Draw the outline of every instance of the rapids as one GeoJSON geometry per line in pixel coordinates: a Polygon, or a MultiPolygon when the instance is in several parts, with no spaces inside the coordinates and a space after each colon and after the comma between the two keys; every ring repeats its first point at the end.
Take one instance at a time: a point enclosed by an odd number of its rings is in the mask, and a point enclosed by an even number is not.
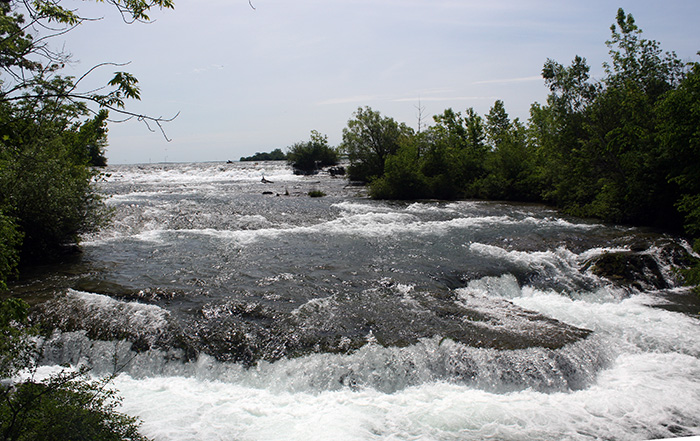
{"type": "Polygon", "coordinates": [[[43,373],[53,372],[62,364],[87,364],[95,375],[116,374],[114,385],[123,397],[122,411],[142,418],[144,434],[156,440],[481,440],[596,439],[631,440],[700,435],[700,302],[676,281],[674,266],[681,265],[690,248],[683,240],[652,231],[568,217],[541,205],[464,201],[379,202],[366,199],[363,190],[325,172],[309,177],[295,176],[283,162],[159,164],[109,167],[99,185],[114,213],[114,222],[98,234],[83,238],[83,255],[69,263],[42,269],[18,282],[11,290],[35,305],[33,316],[55,331],[43,344],[43,373]],[[638,263],[619,275],[603,268],[602,260],[611,256],[638,263]],[[310,190],[323,190],[325,197],[308,197],[310,190]]]}

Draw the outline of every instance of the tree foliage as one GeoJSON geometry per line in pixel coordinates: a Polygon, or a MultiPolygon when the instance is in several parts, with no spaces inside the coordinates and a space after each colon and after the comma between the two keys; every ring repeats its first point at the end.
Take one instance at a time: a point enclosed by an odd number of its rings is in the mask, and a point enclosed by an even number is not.
{"type": "Polygon", "coordinates": [[[0,303],[0,385],[0,439],[8,441],[52,440],[138,441],[147,439],[138,433],[139,421],[117,411],[120,400],[115,391],[109,388],[110,377],[94,380],[89,377],[85,368],[71,371],[66,370],[42,380],[33,379],[36,366],[37,349],[33,338],[38,330],[29,325],[27,319],[28,305],[17,299],[8,299],[0,303]],[[17,376],[21,371],[28,379],[17,381],[17,376]]]}
{"type": "Polygon", "coordinates": [[[282,160],[286,160],[287,156],[281,149],[277,148],[269,152],[256,152],[255,154],[248,157],[241,157],[240,160],[241,162],[248,161],[265,161],[282,160]]]}
{"type": "MultiPolygon", "coordinates": [[[[685,222],[691,233],[698,217],[700,170],[698,158],[698,104],[696,63],[686,67],[673,52],[662,52],[659,42],[644,39],[632,16],[620,9],[611,28],[611,38],[607,43],[611,60],[604,65],[606,74],[600,81],[592,81],[586,59],[577,55],[568,67],[548,58],[541,73],[550,92],[546,105],[533,104],[528,124],[509,118],[502,101],[497,100],[484,119],[469,108],[464,117],[450,109],[435,117],[435,124],[419,134],[408,133],[390,149],[350,149],[355,169],[371,170],[376,181],[374,195],[400,195],[411,198],[408,188],[415,188],[415,197],[474,197],[498,199],[537,200],[555,204],[574,214],[597,217],[610,221],[678,228],[685,222]],[[405,183],[410,177],[416,181],[413,187],[405,183]],[[403,186],[401,191],[390,190],[392,186],[403,186]],[[357,151],[375,154],[362,156],[357,151]]],[[[351,136],[379,121],[378,114],[367,108],[358,111],[346,130],[349,145],[371,146],[376,136],[365,136],[366,142],[356,143],[351,136]]]]}
{"type": "MultiPolygon", "coordinates": [[[[30,263],[58,256],[83,233],[93,230],[104,221],[104,208],[92,185],[98,173],[93,167],[106,165],[105,151],[109,111],[162,128],[163,119],[130,113],[125,107],[126,100],[141,98],[137,79],[128,72],[117,71],[103,88],[82,90],[83,80],[99,69],[122,66],[114,63],[103,63],[86,70],[85,74],[78,78],[60,74],[71,58],[66,52],[51,45],[55,38],[92,19],[80,15],[78,10],[66,6],[59,0],[10,0],[0,2],[0,229],[3,233],[0,245],[0,287],[14,273],[18,263],[30,263]]],[[[148,21],[151,8],[173,8],[172,0],[95,0],[116,7],[126,22],[148,21]]]]}
{"type": "Polygon", "coordinates": [[[315,130],[312,130],[310,140],[306,142],[298,142],[289,147],[286,157],[288,162],[294,169],[296,173],[303,174],[312,174],[317,173],[320,168],[338,164],[338,155],[336,151],[328,145],[327,136],[322,134],[315,130]]]}
{"type": "Polygon", "coordinates": [[[381,176],[384,171],[385,162],[388,156],[396,153],[404,140],[412,135],[412,130],[402,123],[398,123],[392,118],[384,116],[368,107],[358,109],[354,114],[354,118],[348,121],[348,125],[343,131],[343,139],[341,147],[350,161],[348,172],[350,180],[368,182],[381,176]]]}
{"type": "MultiPolygon", "coordinates": [[[[435,124],[417,134],[404,131],[402,136],[393,136],[394,143],[382,143],[390,148],[376,148],[379,130],[368,130],[390,120],[367,108],[360,109],[344,133],[355,172],[370,183],[370,192],[373,197],[407,199],[432,198],[451,199],[465,197],[548,202],[574,215],[595,217],[613,222],[655,226],[678,231],[684,230],[690,237],[700,237],[700,63],[682,63],[673,52],[663,52],[658,42],[644,38],[633,17],[620,8],[611,27],[611,38],[606,42],[611,60],[604,64],[605,77],[593,82],[585,57],[576,56],[568,67],[548,58],[543,66],[542,75],[550,93],[545,104],[533,103],[527,124],[509,118],[503,101],[497,100],[484,119],[469,108],[464,117],[450,109],[434,117],[435,124]]],[[[700,281],[699,265],[685,276],[693,283],[700,281]]]]}
{"type": "MultiPolygon", "coordinates": [[[[644,38],[633,17],[620,9],[611,28],[611,38],[607,42],[611,61],[604,64],[605,78],[593,82],[585,58],[577,56],[568,67],[548,58],[541,74],[550,92],[546,104],[533,103],[527,124],[509,118],[502,101],[496,101],[484,120],[469,108],[464,117],[450,109],[434,117],[435,125],[415,135],[407,131],[388,148],[371,150],[372,141],[380,138],[365,128],[379,125],[378,113],[361,108],[346,129],[354,170],[371,170],[361,176],[371,176],[370,191],[374,197],[406,199],[471,197],[545,202],[554,204],[575,215],[597,217],[607,221],[653,226],[685,231],[690,237],[700,237],[700,63],[682,63],[673,52],[663,52],[658,42],[644,38]]],[[[696,285],[700,280],[700,264],[685,274],[688,281],[696,285]]],[[[700,239],[694,247],[700,251],[700,239]]]]}

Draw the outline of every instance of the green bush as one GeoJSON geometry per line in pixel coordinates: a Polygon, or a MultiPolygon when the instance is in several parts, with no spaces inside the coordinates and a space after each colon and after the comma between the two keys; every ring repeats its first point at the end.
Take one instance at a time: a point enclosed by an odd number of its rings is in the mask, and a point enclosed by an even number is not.
{"type": "Polygon", "coordinates": [[[139,425],[138,420],[117,411],[120,400],[115,391],[109,388],[110,378],[92,380],[85,369],[61,372],[41,381],[31,379],[18,382],[12,378],[22,371],[31,372],[36,366],[35,362],[37,353],[33,338],[37,332],[36,328],[28,326],[27,318],[28,306],[19,299],[7,299],[0,304],[0,380],[0,439],[7,441],[81,440],[102,441],[143,441],[148,440],[138,432],[139,425]]]}
{"type": "Polygon", "coordinates": [[[282,160],[286,160],[287,156],[281,149],[277,148],[270,152],[258,152],[251,156],[247,157],[241,157],[240,160],[241,162],[250,161],[265,161],[282,160]]]}
{"type": "Polygon", "coordinates": [[[327,195],[322,191],[320,190],[312,190],[308,192],[308,194],[309,196],[314,198],[323,197],[327,195]]]}
{"type": "MultiPolygon", "coordinates": [[[[79,105],[49,106],[37,109],[31,101],[21,101],[13,106],[1,102],[4,112],[0,113],[0,211],[13,219],[17,228],[24,236],[21,251],[22,263],[30,263],[54,258],[62,254],[66,246],[77,243],[80,234],[92,231],[100,226],[106,219],[106,211],[93,183],[97,173],[90,163],[100,159],[95,157],[95,145],[103,145],[105,136],[104,121],[105,113],[101,113],[97,118],[80,121],[86,110],[79,105]]],[[[15,246],[19,245],[18,240],[12,240],[15,246]]]]}
{"type": "Polygon", "coordinates": [[[287,160],[297,173],[304,174],[315,174],[321,167],[330,166],[338,164],[338,153],[328,145],[327,137],[314,130],[311,133],[311,137],[310,141],[297,143],[288,148],[287,160]]]}
{"type": "Polygon", "coordinates": [[[6,283],[9,278],[16,274],[16,270],[19,263],[19,250],[21,246],[23,235],[19,230],[15,222],[12,218],[5,216],[0,210],[0,290],[7,289],[6,283]]]}

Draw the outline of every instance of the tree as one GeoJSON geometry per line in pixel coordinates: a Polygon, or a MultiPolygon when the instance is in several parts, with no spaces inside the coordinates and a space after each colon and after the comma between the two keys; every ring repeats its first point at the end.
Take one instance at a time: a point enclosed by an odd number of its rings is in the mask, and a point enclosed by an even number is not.
{"type": "Polygon", "coordinates": [[[306,142],[299,142],[289,147],[287,155],[287,160],[297,173],[306,174],[316,174],[321,167],[335,165],[339,162],[337,152],[328,145],[327,136],[322,134],[315,130],[312,130],[310,140],[306,142]]]}
{"type": "MultiPolygon", "coordinates": [[[[16,248],[21,247],[21,261],[27,263],[59,255],[66,244],[74,243],[80,234],[95,228],[102,222],[103,207],[91,184],[97,173],[90,167],[105,164],[104,150],[106,143],[108,111],[135,118],[161,129],[164,119],[134,114],[125,109],[125,100],[141,98],[137,79],[129,73],[118,71],[103,89],[81,91],[83,80],[97,69],[120,65],[104,63],[89,69],[78,79],[60,74],[71,56],[50,46],[51,41],[90,19],[80,16],[77,10],[64,7],[59,0],[0,1],[0,211],[5,231],[14,231],[0,246],[0,280],[4,282],[18,262],[16,248]]],[[[173,8],[172,0],[95,0],[105,2],[117,8],[126,22],[148,21],[151,8],[173,8]]]]}
{"type": "Polygon", "coordinates": [[[611,58],[612,64],[604,63],[607,76],[604,82],[607,87],[625,87],[633,84],[640,89],[651,101],[655,101],[664,93],[674,88],[684,76],[684,65],[673,52],[663,53],[658,42],[641,38],[642,30],[638,28],[632,15],[626,14],[623,9],[619,8],[616,17],[616,23],[611,25],[611,39],[606,42],[611,58]]]}
{"type": "Polygon", "coordinates": [[[0,210],[0,291],[7,289],[6,281],[16,275],[17,267],[19,263],[19,257],[21,244],[23,239],[23,235],[13,218],[5,215],[0,210]]]}
{"type": "Polygon", "coordinates": [[[581,111],[594,99],[599,88],[594,84],[589,83],[590,75],[589,76],[590,68],[586,63],[586,59],[577,55],[574,59],[569,67],[565,67],[551,59],[547,60],[543,68],[542,73],[546,85],[552,93],[550,97],[550,105],[556,107],[558,112],[564,115],[570,115],[581,111]]]}
{"type": "Polygon", "coordinates": [[[530,120],[537,123],[537,130],[529,130],[530,142],[536,149],[533,156],[536,160],[535,171],[546,199],[563,207],[573,214],[598,217],[609,221],[675,227],[679,226],[679,217],[674,207],[674,190],[664,175],[666,166],[658,159],[664,156],[655,139],[656,116],[654,110],[658,101],[677,86],[684,75],[682,64],[673,53],[662,53],[657,42],[644,39],[632,16],[619,9],[614,23],[611,27],[611,39],[607,41],[611,62],[604,64],[606,75],[600,82],[591,83],[585,59],[577,56],[568,68],[548,59],[543,69],[543,76],[551,92],[546,107],[533,107],[530,120]]]}
{"type": "Polygon", "coordinates": [[[428,142],[422,162],[422,171],[431,183],[433,197],[449,199],[475,196],[474,183],[484,175],[485,170],[484,166],[488,148],[485,142],[485,132],[482,118],[470,107],[463,118],[460,112],[455,112],[451,109],[447,109],[441,114],[434,117],[435,124],[427,132],[428,142]]]}
{"type": "Polygon", "coordinates": [[[421,164],[417,161],[418,151],[418,146],[414,143],[408,143],[400,148],[396,153],[388,156],[385,163],[384,171],[381,177],[374,180],[370,183],[370,195],[375,198],[380,199],[414,200],[419,199],[428,198],[433,196],[432,189],[428,179],[421,170],[421,164]]]}
{"type": "Polygon", "coordinates": [[[403,140],[412,135],[413,131],[403,123],[399,124],[393,118],[385,117],[368,107],[360,108],[354,113],[354,118],[348,121],[348,125],[343,131],[343,140],[341,148],[348,156],[350,163],[348,171],[351,180],[368,182],[381,176],[384,172],[385,162],[388,156],[397,152],[403,140]]]}
{"type": "Polygon", "coordinates": [[[287,160],[287,155],[279,148],[277,148],[268,153],[264,153],[258,152],[252,156],[246,157],[241,157],[240,160],[241,162],[248,161],[264,161],[283,160],[287,160]]]}

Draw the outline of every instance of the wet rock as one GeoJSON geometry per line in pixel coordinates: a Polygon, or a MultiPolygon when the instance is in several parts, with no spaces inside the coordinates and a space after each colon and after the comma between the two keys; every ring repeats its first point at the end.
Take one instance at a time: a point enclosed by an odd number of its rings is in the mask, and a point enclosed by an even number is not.
{"type": "Polygon", "coordinates": [[[335,166],[329,168],[328,171],[331,176],[343,176],[347,173],[345,167],[341,166],[335,166]]]}
{"type": "Polygon", "coordinates": [[[260,360],[272,361],[285,357],[297,357],[312,353],[351,353],[372,342],[387,347],[404,347],[416,344],[424,339],[437,338],[447,339],[473,348],[522,349],[535,347],[557,349],[587,337],[592,331],[575,327],[519,307],[506,300],[472,296],[455,296],[420,293],[409,299],[399,297],[390,288],[356,293],[345,293],[311,301],[287,314],[256,304],[229,302],[223,305],[206,307],[199,318],[186,333],[193,338],[191,345],[199,351],[213,355],[221,361],[233,361],[251,365],[260,360]]]}
{"type": "Polygon", "coordinates": [[[169,312],[157,306],[134,302],[124,302],[102,295],[69,290],[66,294],[62,294],[36,307],[32,314],[32,319],[40,324],[46,332],[57,330],[64,332],[85,331],[86,335],[92,339],[106,341],[125,340],[132,343],[132,349],[136,351],[144,351],[154,348],[169,348],[181,345],[177,343],[180,333],[170,318],[169,312]]]}
{"type": "Polygon", "coordinates": [[[204,306],[180,327],[174,325],[169,312],[157,306],[134,302],[125,302],[101,295],[72,291],[42,305],[35,315],[48,328],[69,332],[83,330],[91,339],[106,341],[127,341],[132,343],[132,350],[143,351],[151,349],[182,350],[191,359],[200,354],[208,354],[220,361],[240,363],[249,367],[262,360],[273,361],[286,357],[292,358],[314,353],[352,353],[370,343],[388,347],[407,347],[432,338],[451,341],[468,347],[506,350],[531,348],[558,349],[587,337],[592,331],[575,327],[519,307],[504,299],[495,299],[477,295],[442,293],[400,293],[390,285],[360,292],[347,292],[312,300],[291,311],[282,311],[259,303],[234,300],[204,306]]]}
{"type": "Polygon", "coordinates": [[[622,287],[629,287],[640,290],[649,287],[660,289],[668,288],[669,286],[662,273],[658,263],[652,255],[631,251],[629,252],[613,252],[605,253],[591,260],[588,264],[592,272],[598,276],[603,277],[622,287]]]}
{"type": "Polygon", "coordinates": [[[414,344],[424,338],[441,337],[473,347],[503,349],[522,349],[532,347],[542,347],[555,349],[588,336],[591,331],[574,327],[539,314],[519,307],[506,300],[474,296],[455,297],[420,293],[409,299],[396,297],[395,293],[388,291],[369,292],[337,296],[326,301],[308,304],[296,311],[293,317],[300,342],[320,341],[323,348],[330,351],[345,351],[362,346],[372,340],[384,346],[406,346],[414,344]]]}

